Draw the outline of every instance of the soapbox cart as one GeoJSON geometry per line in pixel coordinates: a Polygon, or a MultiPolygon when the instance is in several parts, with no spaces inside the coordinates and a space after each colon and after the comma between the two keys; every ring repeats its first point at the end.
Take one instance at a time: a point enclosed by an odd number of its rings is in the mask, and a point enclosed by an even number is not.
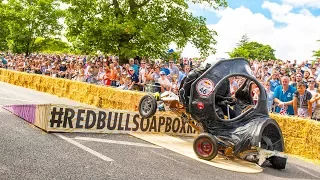
{"type": "Polygon", "coordinates": [[[200,159],[209,160],[215,158],[218,154],[228,158],[238,158],[256,163],[261,166],[265,162],[271,163],[272,167],[276,169],[285,169],[287,158],[284,154],[284,141],[281,130],[276,121],[269,117],[267,107],[267,95],[265,89],[262,85],[252,74],[248,60],[241,58],[216,61],[207,60],[201,68],[197,68],[191,71],[182,81],[180,86],[178,95],[171,92],[165,92],[160,94],[154,93],[147,94],[140,100],[139,107],[139,112],[142,117],[146,118],[150,118],[158,111],[164,111],[168,110],[174,113],[189,124],[200,133],[195,139],[193,145],[194,152],[200,159]],[[242,79],[240,86],[231,97],[230,88],[230,78],[242,79]],[[259,88],[260,92],[256,103],[253,99],[252,94],[254,84],[259,88]]]}

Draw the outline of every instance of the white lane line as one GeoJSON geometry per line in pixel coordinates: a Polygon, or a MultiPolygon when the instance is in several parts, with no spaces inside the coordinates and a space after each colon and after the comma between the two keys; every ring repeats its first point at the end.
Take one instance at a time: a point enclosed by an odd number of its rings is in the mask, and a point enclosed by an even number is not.
{"type": "Polygon", "coordinates": [[[17,101],[30,102],[37,103],[37,101],[30,100],[24,99],[8,98],[6,97],[0,97],[0,99],[12,100],[17,101]]]}
{"type": "Polygon", "coordinates": [[[143,147],[158,148],[163,148],[158,146],[152,145],[150,145],[141,143],[137,143],[125,141],[108,140],[106,139],[91,138],[87,137],[80,137],[76,136],[78,137],[72,138],[78,140],[90,141],[97,142],[101,142],[115,144],[127,145],[143,147]]]}
{"type": "Polygon", "coordinates": [[[165,155],[158,153],[159,152],[149,151],[151,152],[162,157],[170,160],[181,164],[186,165],[186,164],[180,161],[174,159],[165,155]]]}
{"type": "Polygon", "coordinates": [[[319,178],[319,176],[313,174],[307,170],[304,169],[296,165],[294,165],[295,167],[304,172],[307,174],[308,174],[316,178],[319,178]]]}
{"type": "Polygon", "coordinates": [[[74,145],[84,150],[101,159],[105,161],[114,161],[114,160],[108,157],[104,156],[104,155],[89,148],[77,142],[72,139],[66,137],[60,134],[53,134],[55,135],[74,145]]]}

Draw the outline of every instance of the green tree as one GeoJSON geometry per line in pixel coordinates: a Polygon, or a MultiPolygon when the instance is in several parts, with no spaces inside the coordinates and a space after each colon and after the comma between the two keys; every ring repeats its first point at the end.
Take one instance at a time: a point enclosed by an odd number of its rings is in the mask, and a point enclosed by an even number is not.
{"type": "Polygon", "coordinates": [[[75,47],[87,53],[91,51],[100,51],[106,53],[116,54],[121,57],[132,57],[136,55],[152,57],[158,57],[163,56],[171,42],[175,42],[180,49],[190,42],[199,49],[202,55],[207,55],[216,51],[212,46],[217,43],[214,38],[216,32],[207,28],[204,17],[196,17],[188,11],[188,1],[196,4],[205,3],[213,8],[226,7],[227,4],[225,0],[134,0],[119,0],[103,1],[93,0],[89,1],[85,0],[64,0],[65,3],[71,5],[67,10],[66,21],[67,27],[67,38],[75,47]]]}
{"type": "Polygon", "coordinates": [[[7,18],[8,20],[7,5],[1,1],[0,2],[0,51],[4,51],[8,50],[7,42],[7,38],[9,34],[8,27],[7,18]]]}
{"type": "Polygon", "coordinates": [[[60,35],[63,26],[59,22],[59,18],[63,17],[64,11],[59,9],[60,2],[55,0],[9,0],[7,4],[8,8],[8,12],[11,18],[8,22],[9,22],[8,27],[10,33],[8,37],[9,46],[13,52],[18,53],[24,53],[28,56],[34,49],[35,42],[39,37],[46,39],[54,37],[60,35]]]}
{"type": "Polygon", "coordinates": [[[43,38],[39,38],[35,41],[33,49],[35,53],[36,52],[54,53],[69,53],[70,51],[70,47],[68,43],[67,42],[63,42],[61,39],[57,38],[46,38],[48,39],[43,38]]]}
{"type": "Polygon", "coordinates": [[[261,43],[255,42],[249,42],[249,38],[246,35],[242,37],[242,38],[238,44],[238,45],[233,51],[229,53],[229,56],[232,58],[237,57],[241,57],[249,59],[266,60],[272,59],[276,59],[274,54],[275,50],[269,45],[259,44],[261,43]]]}
{"type": "MultiPolygon", "coordinates": [[[[320,49],[316,51],[313,51],[314,55],[313,53],[313,57],[320,58],[320,49]]],[[[316,40],[319,42],[320,42],[320,40],[316,40]]]]}

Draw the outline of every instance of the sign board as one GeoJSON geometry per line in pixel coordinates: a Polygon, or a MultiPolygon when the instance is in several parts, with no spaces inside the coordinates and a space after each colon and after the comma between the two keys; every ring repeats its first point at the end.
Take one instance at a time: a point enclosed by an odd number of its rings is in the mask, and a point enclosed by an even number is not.
{"type": "Polygon", "coordinates": [[[49,132],[78,132],[101,133],[129,133],[134,132],[157,133],[162,133],[175,135],[179,135],[192,136],[199,133],[188,124],[183,121],[178,117],[166,116],[159,114],[147,119],[140,117],[139,113],[119,110],[109,110],[91,109],[87,107],[82,107],[59,105],[51,105],[48,119],[47,130],[49,132]]]}

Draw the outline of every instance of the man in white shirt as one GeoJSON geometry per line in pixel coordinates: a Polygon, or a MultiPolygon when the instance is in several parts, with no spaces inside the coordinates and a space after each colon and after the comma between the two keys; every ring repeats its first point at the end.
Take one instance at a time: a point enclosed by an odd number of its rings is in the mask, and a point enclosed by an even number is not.
{"type": "Polygon", "coordinates": [[[163,71],[161,71],[160,74],[159,83],[161,87],[161,92],[167,91],[171,91],[172,84],[171,83],[168,79],[165,72],[163,71]]]}
{"type": "Polygon", "coordinates": [[[139,73],[139,82],[141,86],[142,84],[142,86],[146,83],[147,79],[148,71],[146,65],[146,63],[143,59],[140,64],[141,68],[140,66],[139,73]]]}

